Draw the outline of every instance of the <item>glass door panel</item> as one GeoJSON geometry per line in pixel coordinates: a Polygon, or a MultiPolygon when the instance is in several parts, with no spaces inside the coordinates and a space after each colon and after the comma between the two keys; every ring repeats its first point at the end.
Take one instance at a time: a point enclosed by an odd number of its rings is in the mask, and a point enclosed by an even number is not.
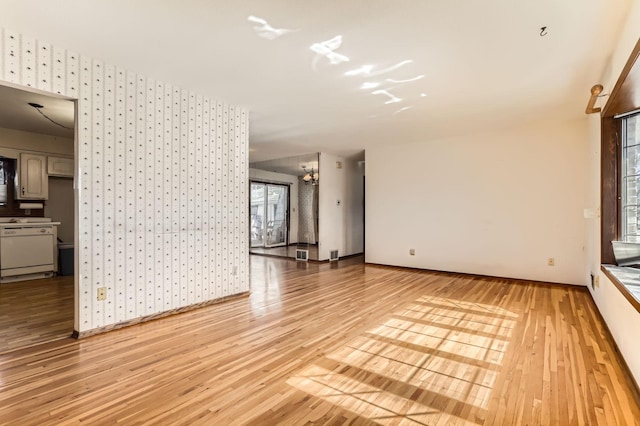
{"type": "Polygon", "coordinates": [[[280,185],[266,185],[267,199],[266,215],[267,221],[265,247],[272,247],[286,245],[287,239],[287,229],[288,187],[280,185]]]}
{"type": "Polygon", "coordinates": [[[251,211],[251,247],[264,247],[265,243],[265,195],[266,185],[252,182],[251,187],[250,207],[251,211]]]}

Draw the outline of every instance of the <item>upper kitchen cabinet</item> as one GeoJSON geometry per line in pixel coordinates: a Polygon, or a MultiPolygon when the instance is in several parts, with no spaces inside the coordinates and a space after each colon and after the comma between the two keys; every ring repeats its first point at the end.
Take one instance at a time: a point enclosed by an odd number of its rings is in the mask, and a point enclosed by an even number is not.
{"type": "Polygon", "coordinates": [[[18,169],[16,176],[16,198],[22,200],[47,200],[48,194],[47,157],[43,155],[23,153],[19,154],[18,169]]]}
{"type": "Polygon", "coordinates": [[[47,168],[49,176],[60,177],[74,177],[74,160],[71,158],[48,156],[48,168],[47,168]]]}

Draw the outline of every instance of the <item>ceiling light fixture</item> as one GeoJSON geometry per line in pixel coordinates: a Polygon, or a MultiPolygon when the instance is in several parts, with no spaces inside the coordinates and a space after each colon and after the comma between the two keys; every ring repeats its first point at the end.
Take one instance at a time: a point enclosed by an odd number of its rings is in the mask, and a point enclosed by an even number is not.
{"type": "Polygon", "coordinates": [[[45,118],[54,124],[68,130],[73,130],[73,129],[63,125],[61,123],[57,122],[49,117],[40,110],[44,108],[44,106],[43,105],[36,103],[32,102],[29,102],[28,105],[32,107],[40,114],[45,118]]]}
{"type": "Polygon", "coordinates": [[[303,165],[302,167],[305,173],[305,174],[302,178],[306,185],[310,183],[315,186],[319,184],[319,174],[318,172],[314,172],[314,168],[312,167],[310,171],[307,170],[306,166],[303,165]]]}

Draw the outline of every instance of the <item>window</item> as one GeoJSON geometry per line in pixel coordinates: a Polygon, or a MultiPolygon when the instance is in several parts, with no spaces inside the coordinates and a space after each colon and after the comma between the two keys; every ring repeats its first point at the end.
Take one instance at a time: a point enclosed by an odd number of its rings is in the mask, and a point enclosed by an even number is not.
{"type": "Polygon", "coordinates": [[[638,40],[606,102],[601,111],[601,231],[601,264],[616,264],[611,242],[616,240],[639,241],[640,213],[640,186],[639,149],[636,145],[640,143],[640,135],[636,134],[640,125],[639,115],[633,114],[640,109],[640,99],[634,94],[640,90],[640,60],[636,61],[640,56],[640,40],[638,40]],[[623,117],[627,115],[625,119],[619,119],[614,117],[623,117]]]}
{"type": "Polygon", "coordinates": [[[621,182],[621,233],[620,237],[624,241],[640,243],[640,141],[640,114],[636,114],[622,119],[621,182]]]}

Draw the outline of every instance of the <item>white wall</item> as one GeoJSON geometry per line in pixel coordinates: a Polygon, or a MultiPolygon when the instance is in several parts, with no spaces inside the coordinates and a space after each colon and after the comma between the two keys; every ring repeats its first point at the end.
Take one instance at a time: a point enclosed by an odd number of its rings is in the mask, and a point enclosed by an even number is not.
{"type": "Polygon", "coordinates": [[[48,182],[49,199],[45,202],[44,213],[44,217],[50,218],[55,222],[61,222],[57,227],[57,237],[65,243],[74,243],[74,212],[73,207],[74,203],[73,178],[49,177],[48,182]]]}
{"type": "Polygon", "coordinates": [[[363,252],[363,180],[364,170],[358,161],[363,157],[348,158],[340,157],[325,153],[320,153],[319,172],[319,245],[319,260],[329,260],[330,251],[338,248],[340,257],[356,254],[363,252]],[[336,167],[337,161],[342,163],[341,170],[336,167]]]}
{"type": "Polygon", "coordinates": [[[366,245],[365,254],[367,262],[437,270],[585,285],[584,266],[585,227],[583,216],[585,193],[587,138],[587,118],[573,122],[551,122],[527,124],[495,132],[413,144],[396,144],[366,149],[366,245]],[[549,257],[555,258],[555,267],[546,266],[549,257]],[[415,249],[415,257],[408,254],[411,248],[415,249]]]}
{"type": "Polygon", "coordinates": [[[249,171],[249,175],[250,179],[254,179],[259,181],[271,183],[279,183],[289,185],[290,207],[289,240],[289,244],[293,244],[298,242],[298,213],[299,209],[298,194],[298,179],[296,176],[250,168],[249,171]]]}
{"type": "MultiPolygon", "coordinates": [[[[589,288],[594,300],[610,331],[636,382],[640,384],[640,340],[637,335],[640,328],[640,315],[613,284],[600,270],[601,237],[600,232],[600,216],[587,221],[586,225],[588,245],[587,244],[588,261],[585,267],[585,275],[592,273],[599,277],[600,286],[594,289],[589,288]]],[[[604,93],[610,93],[640,36],[640,2],[635,2],[628,16],[628,21],[623,29],[621,37],[614,52],[610,54],[611,59],[602,76],[602,83],[604,87],[604,93]]],[[[595,211],[599,211],[600,205],[600,161],[601,147],[600,118],[599,114],[589,115],[589,146],[588,167],[589,173],[586,206],[595,211]]]]}
{"type": "Polygon", "coordinates": [[[73,139],[52,136],[29,132],[4,128],[0,128],[0,147],[5,148],[4,152],[11,152],[15,155],[6,155],[16,159],[18,153],[24,151],[29,151],[50,154],[61,154],[67,156],[73,156],[74,152],[74,143],[73,139]]]}
{"type": "Polygon", "coordinates": [[[0,33],[0,80],[77,100],[77,163],[76,178],[78,230],[75,243],[76,261],[76,330],[80,332],[197,303],[249,291],[247,196],[248,166],[248,115],[246,111],[73,52],[3,29],[0,33]],[[96,295],[99,287],[107,287],[107,301],[96,301],[96,295]]]}

